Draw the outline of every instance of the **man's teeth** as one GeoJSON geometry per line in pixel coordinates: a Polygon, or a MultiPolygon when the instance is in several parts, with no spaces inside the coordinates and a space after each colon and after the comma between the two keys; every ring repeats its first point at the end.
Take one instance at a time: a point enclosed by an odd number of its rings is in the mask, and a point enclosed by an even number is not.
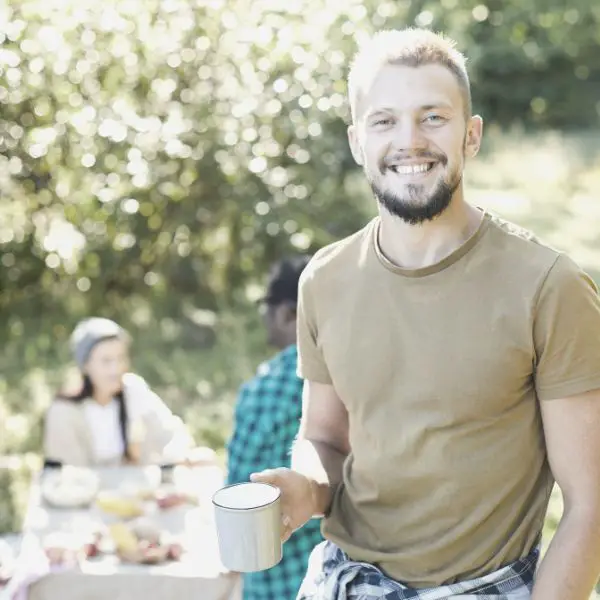
{"type": "Polygon", "coordinates": [[[410,165],[394,165],[390,167],[394,172],[400,174],[404,175],[408,175],[422,173],[428,171],[432,167],[432,163],[422,163],[424,164],[410,165]]]}

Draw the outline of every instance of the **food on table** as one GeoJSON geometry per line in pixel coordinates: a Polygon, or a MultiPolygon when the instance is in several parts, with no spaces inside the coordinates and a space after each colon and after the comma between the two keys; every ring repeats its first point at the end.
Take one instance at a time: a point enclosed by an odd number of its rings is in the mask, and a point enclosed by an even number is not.
{"type": "Polygon", "coordinates": [[[111,525],[109,531],[115,545],[117,553],[121,559],[130,562],[144,564],[154,564],[170,560],[179,560],[183,551],[182,545],[175,543],[164,543],[161,539],[161,532],[157,525],[147,519],[141,519],[137,522],[131,523],[119,523],[111,525]]]}
{"type": "Polygon", "coordinates": [[[116,549],[118,554],[134,552],[138,549],[138,538],[128,526],[124,523],[117,523],[109,526],[109,533],[115,544],[116,549]]]}
{"type": "Polygon", "coordinates": [[[72,563],[76,562],[76,554],[71,548],[57,547],[45,547],[44,551],[49,561],[50,565],[62,565],[68,563],[72,563]]]}
{"type": "Polygon", "coordinates": [[[183,552],[183,548],[180,544],[176,543],[172,543],[168,545],[168,553],[167,558],[174,561],[178,561],[180,559],[183,552]]]}
{"type": "Polygon", "coordinates": [[[93,558],[99,555],[100,551],[99,546],[97,542],[91,541],[93,542],[88,542],[83,545],[83,552],[86,558],[93,558]]]}
{"type": "Polygon", "coordinates": [[[137,498],[143,501],[154,501],[156,492],[154,488],[139,488],[135,494],[137,498]]]}
{"type": "Polygon", "coordinates": [[[162,509],[166,509],[188,503],[189,499],[187,495],[176,492],[166,492],[160,493],[160,492],[156,494],[156,500],[158,507],[162,509]]]}
{"type": "Polygon", "coordinates": [[[77,508],[89,506],[98,492],[99,486],[99,479],[96,473],[90,469],[70,466],[65,466],[60,469],[47,472],[43,475],[41,486],[41,494],[46,503],[52,506],[62,508],[77,508]]]}
{"type": "Polygon", "coordinates": [[[160,541],[161,531],[158,525],[150,519],[144,517],[140,517],[130,524],[131,529],[136,536],[141,540],[145,540],[151,543],[157,543],[160,541]]]}
{"type": "Polygon", "coordinates": [[[143,514],[143,506],[141,502],[138,498],[133,498],[125,497],[109,492],[102,492],[98,493],[96,500],[96,504],[104,511],[118,516],[122,518],[134,518],[143,514]]]}
{"type": "Polygon", "coordinates": [[[148,542],[141,539],[135,559],[139,562],[145,564],[154,564],[166,561],[168,557],[169,547],[165,545],[162,546],[148,542]]]}
{"type": "Polygon", "coordinates": [[[73,540],[68,537],[53,534],[48,536],[42,543],[42,547],[50,565],[75,565],[78,561],[80,557],[80,548],[73,544],[73,540]]]}

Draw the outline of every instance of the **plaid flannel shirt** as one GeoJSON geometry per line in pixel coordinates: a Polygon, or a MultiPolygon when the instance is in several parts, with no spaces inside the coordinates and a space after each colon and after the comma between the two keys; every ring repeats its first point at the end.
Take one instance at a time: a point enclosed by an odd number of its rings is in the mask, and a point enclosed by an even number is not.
{"type": "Polygon", "coordinates": [[[327,540],[318,546],[311,555],[308,573],[298,596],[298,600],[445,600],[452,598],[475,598],[479,600],[506,600],[528,598],[533,586],[534,576],[539,555],[539,547],[535,546],[528,555],[490,574],[469,580],[435,587],[418,589],[409,587],[385,576],[383,572],[375,566],[367,563],[352,561],[338,546],[327,540]]]}
{"type": "MultiPolygon", "coordinates": [[[[259,368],[256,376],[241,387],[235,411],[234,433],[228,445],[228,484],[248,481],[250,474],[268,468],[289,467],[291,446],[297,434],[301,415],[302,380],[296,376],[297,356],[297,347],[293,345],[284,350],[259,368]]],[[[266,571],[243,574],[243,600],[294,600],[306,573],[310,553],[323,539],[320,532],[320,521],[312,520],[293,534],[283,547],[283,558],[279,564],[266,571]]]]}

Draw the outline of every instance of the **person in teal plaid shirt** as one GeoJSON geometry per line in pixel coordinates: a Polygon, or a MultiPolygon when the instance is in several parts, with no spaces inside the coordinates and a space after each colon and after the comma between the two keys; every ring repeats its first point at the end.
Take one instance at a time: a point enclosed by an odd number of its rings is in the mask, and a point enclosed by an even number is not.
{"type": "MultiPolygon", "coordinates": [[[[272,359],[260,366],[255,377],[243,384],[240,389],[235,411],[234,431],[228,445],[228,484],[247,482],[252,473],[275,467],[289,467],[291,448],[298,431],[302,407],[302,380],[297,377],[296,312],[299,277],[310,257],[296,256],[284,259],[275,265],[270,275],[267,294],[261,303],[264,309],[264,317],[269,343],[281,350],[272,359]]],[[[279,564],[269,570],[243,574],[243,600],[294,600],[306,573],[309,555],[315,546],[323,541],[319,520],[312,520],[293,534],[283,547],[283,558],[279,564]]]]}

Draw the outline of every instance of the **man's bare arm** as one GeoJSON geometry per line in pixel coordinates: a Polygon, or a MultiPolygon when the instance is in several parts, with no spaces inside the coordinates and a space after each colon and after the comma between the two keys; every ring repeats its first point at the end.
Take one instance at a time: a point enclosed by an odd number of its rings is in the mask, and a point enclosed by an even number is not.
{"type": "Polygon", "coordinates": [[[303,412],[299,434],[292,453],[292,469],[280,468],[270,469],[251,475],[251,481],[262,482],[280,487],[282,495],[282,540],[288,539],[294,531],[301,527],[311,518],[325,515],[331,503],[334,487],[341,481],[343,463],[350,450],[348,439],[348,417],[345,407],[332,386],[305,380],[303,392],[303,412]]]}
{"type": "Polygon", "coordinates": [[[555,478],[563,493],[565,509],[557,531],[541,564],[534,587],[532,600],[588,600],[600,573],[600,389],[573,397],[540,402],[549,463],[555,478]]]}
{"type": "Polygon", "coordinates": [[[333,491],[342,479],[343,464],[350,451],[348,436],[348,413],[332,385],[305,381],[303,391],[303,414],[298,436],[293,448],[292,457],[292,469],[306,476],[312,482],[315,508],[315,516],[321,516],[326,513],[331,502],[333,491]]]}

